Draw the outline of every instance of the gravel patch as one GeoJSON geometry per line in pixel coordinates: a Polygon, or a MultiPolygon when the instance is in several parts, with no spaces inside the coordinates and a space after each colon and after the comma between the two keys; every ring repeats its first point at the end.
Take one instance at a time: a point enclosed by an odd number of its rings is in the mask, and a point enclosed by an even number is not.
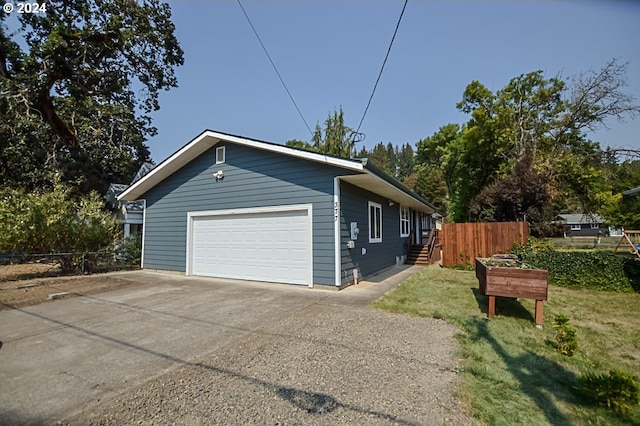
{"type": "Polygon", "coordinates": [[[365,307],[351,307],[323,304],[312,304],[280,321],[266,325],[258,331],[245,336],[202,358],[183,362],[181,366],[106,401],[98,402],[61,424],[70,425],[226,425],[230,424],[289,425],[365,424],[370,425],[473,425],[477,423],[463,412],[463,408],[453,395],[459,384],[458,376],[459,366],[456,356],[457,345],[453,337],[459,330],[441,320],[389,313],[365,307]]]}

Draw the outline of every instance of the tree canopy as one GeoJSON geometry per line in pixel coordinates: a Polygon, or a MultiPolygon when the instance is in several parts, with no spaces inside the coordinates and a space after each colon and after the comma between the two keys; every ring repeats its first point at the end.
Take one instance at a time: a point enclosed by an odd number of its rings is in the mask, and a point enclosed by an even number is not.
{"type": "Polygon", "coordinates": [[[324,123],[324,128],[320,127],[319,122],[316,126],[310,142],[301,141],[296,139],[287,141],[285,144],[292,147],[304,149],[345,158],[352,158],[355,154],[355,131],[345,124],[342,106],[339,111],[334,110],[333,114],[329,114],[324,123]]]}
{"type": "Polygon", "coordinates": [[[613,59],[600,70],[584,73],[567,81],[557,77],[547,78],[541,70],[514,77],[506,86],[494,93],[479,82],[474,80],[465,89],[462,100],[456,106],[471,117],[464,125],[448,124],[433,135],[418,142],[418,161],[441,170],[451,203],[452,219],[456,221],[479,220],[529,220],[534,233],[543,234],[549,231],[545,227],[562,208],[589,213],[599,212],[612,203],[611,181],[607,179],[604,152],[598,143],[588,140],[586,133],[607,126],[607,121],[613,119],[622,120],[635,117],[640,111],[633,98],[623,92],[626,82],[626,66],[613,59]]]}
{"type": "Polygon", "coordinates": [[[46,14],[18,14],[20,30],[10,34],[4,21],[4,14],[0,15],[0,114],[4,118],[0,124],[0,160],[4,166],[0,172],[0,185],[29,189],[51,186],[53,176],[60,172],[64,180],[71,183],[77,193],[84,194],[93,189],[103,192],[110,181],[128,182],[143,162],[149,160],[149,150],[145,141],[157,132],[151,123],[150,113],[159,109],[158,97],[160,92],[178,86],[173,68],[183,64],[183,52],[176,39],[169,6],[156,0],[94,0],[72,1],[52,0],[47,3],[46,14]]]}
{"type": "Polygon", "coordinates": [[[626,85],[626,65],[614,59],[599,70],[586,72],[569,79],[558,76],[548,77],[541,71],[535,71],[512,78],[506,86],[494,92],[478,81],[472,81],[465,89],[457,108],[470,117],[466,123],[446,123],[434,134],[417,142],[417,152],[411,144],[399,145],[381,142],[368,149],[363,146],[355,153],[353,130],[345,125],[342,109],[329,115],[322,130],[318,125],[311,141],[291,140],[287,145],[345,157],[365,157],[435,205],[452,221],[504,221],[527,220],[534,235],[545,236],[556,231],[552,225],[557,214],[565,212],[603,215],[613,225],[640,226],[640,197],[622,197],[621,191],[640,185],[640,157],[620,162],[617,149],[602,149],[599,143],[588,139],[588,132],[607,127],[611,119],[621,121],[638,116],[640,109],[633,97],[623,92],[626,85]]]}

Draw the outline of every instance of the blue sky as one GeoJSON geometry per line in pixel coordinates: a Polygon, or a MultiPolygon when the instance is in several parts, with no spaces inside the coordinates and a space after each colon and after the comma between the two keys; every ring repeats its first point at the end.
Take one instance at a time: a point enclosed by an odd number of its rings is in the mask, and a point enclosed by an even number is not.
{"type": "MultiPolygon", "coordinates": [[[[455,108],[467,84],[476,79],[494,91],[505,86],[512,77],[541,68],[549,77],[558,74],[569,77],[590,69],[597,70],[614,57],[628,63],[628,92],[640,100],[640,2],[624,1],[580,2],[523,2],[415,1],[409,2],[379,86],[361,129],[367,135],[363,143],[369,148],[379,142],[412,143],[431,135],[446,123],[467,121],[467,117],[455,108]]],[[[178,39],[185,52],[185,65],[177,70],[180,87],[160,95],[161,109],[154,116],[159,132],[149,143],[154,161],[161,161],[206,128],[281,143],[291,139],[309,140],[310,134],[277,77],[237,3],[233,1],[170,1],[178,39]]],[[[334,108],[343,108],[348,126],[357,127],[374,84],[403,5],[403,1],[373,1],[277,2],[244,0],[243,5],[311,128],[323,121],[334,108]]],[[[610,129],[591,136],[605,146],[640,148],[640,121],[640,117],[625,123],[609,122],[610,129]]]]}
{"type": "MultiPolygon", "coordinates": [[[[378,143],[413,144],[430,135],[449,122],[464,122],[469,118],[455,108],[467,84],[476,79],[494,91],[503,87],[515,76],[540,69],[550,77],[560,73],[566,79],[583,71],[599,69],[614,57],[627,63],[628,91],[640,104],[640,1],[544,1],[540,2],[508,1],[424,1],[410,0],[376,93],[361,129],[366,135],[363,144],[369,148],[378,143]]],[[[279,143],[292,139],[309,140],[310,134],[276,75],[236,1],[180,1],[171,2],[177,38],[185,52],[185,65],[177,69],[179,87],[160,95],[161,110],[152,115],[159,134],[148,141],[154,161],[160,162],[207,128],[279,143]]],[[[370,95],[403,5],[403,1],[242,1],[243,5],[311,128],[318,122],[322,123],[335,108],[343,108],[347,125],[357,127],[370,95]]],[[[610,130],[590,135],[604,146],[640,148],[640,117],[623,123],[609,121],[610,130]]]]}
{"type": "MultiPolygon", "coordinates": [[[[366,135],[365,144],[368,148],[379,142],[412,143],[431,135],[447,122],[465,122],[468,118],[455,108],[467,84],[476,79],[494,91],[504,87],[512,77],[541,68],[549,77],[559,73],[566,78],[590,69],[599,69],[614,57],[628,63],[628,92],[640,99],[640,2],[624,1],[589,2],[425,1],[409,1],[379,86],[361,129],[366,135]]],[[[161,161],[206,128],[281,143],[289,139],[309,140],[310,134],[277,77],[237,3],[233,1],[170,1],[178,39],[185,52],[185,65],[177,70],[180,87],[160,95],[161,110],[154,115],[159,132],[149,143],[154,161],[161,161]]],[[[289,1],[277,2],[244,0],[243,5],[310,127],[324,120],[333,109],[342,106],[348,126],[357,127],[374,84],[403,5],[403,1],[289,1]]],[[[604,145],[640,148],[640,117],[625,123],[609,122],[611,129],[592,136],[604,145]]]]}

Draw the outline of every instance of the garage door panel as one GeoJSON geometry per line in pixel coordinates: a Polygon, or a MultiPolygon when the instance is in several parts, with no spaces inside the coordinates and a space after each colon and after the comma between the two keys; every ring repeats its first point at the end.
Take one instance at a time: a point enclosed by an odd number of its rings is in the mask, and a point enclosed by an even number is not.
{"type": "Polygon", "coordinates": [[[191,274],[196,275],[299,284],[310,284],[311,270],[311,219],[309,210],[263,212],[259,213],[195,216],[191,217],[191,274]]]}

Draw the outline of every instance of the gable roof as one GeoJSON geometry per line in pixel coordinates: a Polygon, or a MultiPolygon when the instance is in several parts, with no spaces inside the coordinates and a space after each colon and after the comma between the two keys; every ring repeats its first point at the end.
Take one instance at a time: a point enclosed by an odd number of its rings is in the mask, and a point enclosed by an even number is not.
{"type": "Polygon", "coordinates": [[[279,154],[307,160],[351,171],[358,174],[341,177],[352,184],[383,196],[394,202],[418,209],[433,212],[439,211],[432,204],[409,189],[366,159],[346,159],[334,156],[304,150],[273,143],[210,130],[206,130],[159,164],[148,173],[133,184],[118,196],[118,200],[127,201],[133,201],[138,199],[151,189],[196,158],[220,142],[227,142],[250,147],[279,154]]]}
{"type": "Polygon", "coordinates": [[[107,192],[104,198],[107,203],[112,207],[115,207],[118,196],[127,189],[128,185],[125,184],[111,183],[108,188],[107,192]]]}
{"type": "Polygon", "coordinates": [[[557,216],[563,221],[570,225],[571,224],[592,224],[590,223],[598,224],[605,223],[605,220],[600,216],[596,214],[589,215],[585,214],[561,214],[557,216]]]}
{"type": "Polygon", "coordinates": [[[139,169],[136,173],[131,182],[131,184],[135,183],[147,174],[154,168],[155,168],[155,165],[150,162],[143,162],[143,163],[139,169]]]}

